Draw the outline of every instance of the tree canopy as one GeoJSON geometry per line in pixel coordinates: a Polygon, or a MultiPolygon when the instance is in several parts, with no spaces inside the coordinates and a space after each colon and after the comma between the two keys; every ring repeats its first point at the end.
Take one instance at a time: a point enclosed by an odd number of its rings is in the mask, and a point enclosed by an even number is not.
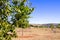
{"type": "Polygon", "coordinates": [[[26,3],[27,1],[27,0],[0,0],[0,40],[11,40],[11,37],[15,37],[15,30],[14,32],[15,27],[20,27],[24,28],[28,27],[29,23],[28,19],[30,16],[31,12],[33,12],[34,8],[29,7],[26,3]],[[8,19],[9,16],[11,16],[11,21],[12,23],[9,22],[8,19]]]}

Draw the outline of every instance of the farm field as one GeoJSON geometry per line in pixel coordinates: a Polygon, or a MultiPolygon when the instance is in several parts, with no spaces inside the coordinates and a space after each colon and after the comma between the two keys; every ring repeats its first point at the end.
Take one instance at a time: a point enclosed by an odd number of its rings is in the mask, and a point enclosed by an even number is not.
{"type": "Polygon", "coordinates": [[[18,36],[17,38],[12,38],[12,40],[60,40],[60,29],[57,28],[53,30],[57,32],[54,32],[50,29],[52,28],[34,28],[32,27],[30,28],[23,29],[23,37],[22,34],[22,28],[17,28],[15,29],[18,36]]]}

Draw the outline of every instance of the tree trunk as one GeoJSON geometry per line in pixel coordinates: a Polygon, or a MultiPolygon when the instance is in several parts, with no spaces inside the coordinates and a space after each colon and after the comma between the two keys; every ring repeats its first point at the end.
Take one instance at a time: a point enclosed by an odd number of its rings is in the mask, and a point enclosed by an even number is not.
{"type": "Polygon", "coordinates": [[[22,29],[22,37],[23,35],[23,27],[22,29]]]}

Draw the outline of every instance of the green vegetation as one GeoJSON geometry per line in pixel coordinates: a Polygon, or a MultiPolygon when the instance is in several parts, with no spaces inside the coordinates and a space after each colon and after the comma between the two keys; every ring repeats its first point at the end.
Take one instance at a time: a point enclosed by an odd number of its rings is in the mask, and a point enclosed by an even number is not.
{"type": "Polygon", "coordinates": [[[35,8],[31,8],[27,6],[29,5],[25,4],[27,1],[28,0],[0,0],[0,40],[11,40],[11,37],[16,37],[16,35],[15,30],[14,32],[15,27],[20,27],[24,28],[28,27],[29,23],[28,18],[31,16],[29,16],[34,9],[35,8]],[[12,23],[11,24],[8,20],[9,15],[10,16],[12,17],[11,20],[12,23]]]}
{"type": "Polygon", "coordinates": [[[57,28],[60,28],[60,24],[58,24],[57,28]]]}
{"type": "Polygon", "coordinates": [[[25,0],[21,2],[21,3],[17,1],[14,1],[13,3],[14,5],[12,9],[13,9],[13,14],[12,19],[13,25],[17,26],[18,27],[25,28],[29,26],[29,23],[28,18],[30,18],[30,16],[29,16],[34,9],[35,8],[29,8],[27,4],[25,7],[25,2],[28,0],[25,0]],[[15,4],[15,2],[16,2],[16,3],[15,4]]]}
{"type": "Polygon", "coordinates": [[[50,27],[53,31],[54,25],[53,24],[50,24],[50,27]]]}

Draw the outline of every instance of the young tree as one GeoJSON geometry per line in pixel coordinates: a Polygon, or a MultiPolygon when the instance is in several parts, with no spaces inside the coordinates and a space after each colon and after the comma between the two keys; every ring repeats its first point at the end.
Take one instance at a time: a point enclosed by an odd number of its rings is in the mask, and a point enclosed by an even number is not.
{"type": "Polygon", "coordinates": [[[50,24],[50,27],[53,31],[54,25],[53,24],[50,24]]]}
{"type": "Polygon", "coordinates": [[[15,36],[15,31],[14,31],[15,27],[22,27],[22,28],[28,27],[29,24],[29,22],[28,22],[28,18],[31,17],[29,16],[34,9],[34,8],[30,8],[30,7],[28,7],[28,5],[25,4],[27,2],[27,0],[0,0],[0,40],[11,40],[11,37],[14,37],[15,36]],[[9,21],[8,21],[8,16],[11,16],[12,15],[12,18],[11,18],[12,24],[11,23],[9,23],[9,21]],[[13,25],[15,25],[13,26],[13,25]],[[14,26],[16,26],[14,27],[14,26]]]}
{"type": "MultiPolygon", "coordinates": [[[[10,20],[14,23],[11,23],[17,27],[24,28],[29,27],[29,23],[28,18],[30,18],[30,16],[31,12],[35,9],[30,7],[26,4],[24,4],[28,1],[26,0],[22,0],[21,2],[17,0],[13,0],[12,4],[13,2],[13,9],[12,7],[13,11],[13,15],[15,16],[12,16],[12,20],[10,20]]],[[[22,30],[22,36],[23,34],[23,28],[22,30]]]]}
{"type": "Polygon", "coordinates": [[[50,24],[50,27],[55,34],[56,32],[56,26],[55,26],[52,24],[50,24]]]}

